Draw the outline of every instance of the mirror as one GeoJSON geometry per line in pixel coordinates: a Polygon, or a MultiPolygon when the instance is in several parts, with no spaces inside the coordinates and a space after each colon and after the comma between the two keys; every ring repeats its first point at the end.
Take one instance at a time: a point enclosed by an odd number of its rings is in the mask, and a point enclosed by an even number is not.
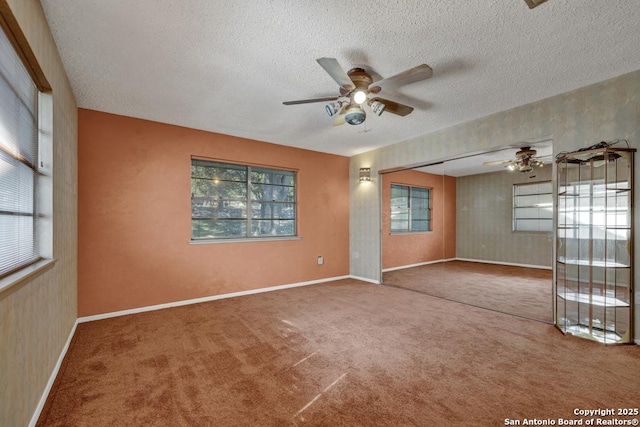
{"type": "Polygon", "coordinates": [[[553,218],[552,172],[553,150],[551,138],[543,138],[537,141],[516,144],[482,153],[462,156],[433,164],[426,163],[418,167],[381,174],[382,244],[382,281],[385,285],[403,288],[415,292],[526,318],[553,323],[552,294],[553,218]]]}

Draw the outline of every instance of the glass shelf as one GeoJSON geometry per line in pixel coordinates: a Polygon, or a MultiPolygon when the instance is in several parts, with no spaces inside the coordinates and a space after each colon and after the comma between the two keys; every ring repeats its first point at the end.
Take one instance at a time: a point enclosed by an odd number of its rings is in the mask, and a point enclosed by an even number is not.
{"type": "Polygon", "coordinates": [[[572,325],[567,327],[565,332],[572,335],[588,339],[592,339],[605,344],[614,343],[625,343],[624,338],[620,335],[614,332],[597,329],[592,328],[591,331],[588,326],[580,325],[572,325]]]}
{"type": "Polygon", "coordinates": [[[571,265],[590,266],[594,267],[617,268],[628,268],[632,267],[628,264],[625,264],[611,260],[602,261],[598,260],[580,259],[566,259],[563,257],[559,256],[557,260],[558,263],[566,264],[571,265]]]}
{"type": "Polygon", "coordinates": [[[590,304],[596,306],[611,308],[618,307],[630,307],[630,304],[614,297],[575,292],[564,292],[558,291],[558,297],[567,301],[571,301],[590,304]]]}

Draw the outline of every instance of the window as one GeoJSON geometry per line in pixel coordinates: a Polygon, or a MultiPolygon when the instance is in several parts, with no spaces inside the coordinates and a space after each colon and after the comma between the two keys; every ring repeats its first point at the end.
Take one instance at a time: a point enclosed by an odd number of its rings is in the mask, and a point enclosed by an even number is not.
{"type": "Polygon", "coordinates": [[[548,232],[552,231],[552,218],[553,212],[552,189],[551,181],[522,184],[514,184],[513,189],[513,231],[541,231],[548,232]]]}
{"type": "Polygon", "coordinates": [[[393,184],[391,186],[391,233],[414,232],[418,232],[431,231],[431,201],[430,197],[431,189],[427,188],[393,184]]]}
{"type": "Polygon", "coordinates": [[[38,104],[39,92],[37,88],[4,31],[0,30],[0,279],[40,259],[37,239],[38,197],[38,181],[40,177],[38,170],[39,159],[38,146],[39,131],[38,124],[38,104]]]}
{"type": "Polygon", "coordinates": [[[296,173],[292,171],[195,159],[192,159],[191,170],[192,228],[192,239],[226,239],[271,237],[296,235],[296,173]]]}

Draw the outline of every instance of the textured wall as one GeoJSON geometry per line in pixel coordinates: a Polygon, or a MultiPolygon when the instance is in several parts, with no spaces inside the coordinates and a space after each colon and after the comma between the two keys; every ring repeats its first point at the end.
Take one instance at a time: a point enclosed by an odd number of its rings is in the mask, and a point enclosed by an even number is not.
{"type": "MultiPolygon", "coordinates": [[[[622,76],[475,120],[352,157],[350,164],[350,221],[351,273],[356,276],[378,280],[380,276],[381,245],[380,230],[380,192],[377,171],[399,166],[449,158],[468,153],[503,147],[516,142],[547,136],[553,136],[555,154],[591,145],[602,140],[627,139],[633,148],[640,148],[640,70],[622,76]],[[359,167],[372,167],[372,185],[366,188],[356,186],[359,167]]],[[[636,338],[640,337],[640,315],[636,315],[636,338]]],[[[636,307],[640,307],[640,286],[636,286],[636,307]]],[[[635,239],[635,253],[640,253],[640,239],[635,239]]],[[[634,219],[635,229],[640,228],[640,220],[637,214],[634,219]]],[[[640,183],[639,167],[635,169],[635,182],[640,183]]],[[[639,270],[635,270],[635,282],[639,284],[639,270]]],[[[635,202],[637,207],[640,192],[636,191],[635,202]]]]}
{"type": "Polygon", "coordinates": [[[551,267],[552,263],[553,241],[552,233],[512,231],[512,200],[513,184],[551,180],[552,166],[548,165],[543,168],[535,170],[535,179],[530,179],[531,174],[504,171],[460,177],[456,180],[457,190],[457,235],[465,237],[457,241],[455,257],[469,259],[524,264],[551,267]]]}
{"type": "Polygon", "coordinates": [[[382,175],[382,241],[383,251],[382,265],[383,269],[409,265],[437,260],[454,258],[456,246],[456,179],[452,177],[422,172],[414,170],[406,170],[382,175]],[[401,184],[427,187],[431,188],[432,228],[431,232],[390,234],[390,196],[392,184],[401,184]]]}
{"type": "Polygon", "coordinates": [[[78,313],[84,316],[241,291],[348,275],[348,204],[348,157],[316,152],[88,110],[79,109],[79,201],[78,313]],[[191,245],[191,156],[276,167],[297,170],[298,212],[298,232],[302,239],[191,245]],[[324,265],[317,265],[317,256],[324,256],[324,265]]]}
{"type": "Polygon", "coordinates": [[[35,410],[54,367],[77,317],[77,207],[77,110],[75,100],[39,3],[35,0],[8,0],[9,5],[53,90],[53,204],[54,208],[53,227],[53,253],[57,262],[51,269],[0,294],[0,426],[24,426],[28,424],[35,410]]]}

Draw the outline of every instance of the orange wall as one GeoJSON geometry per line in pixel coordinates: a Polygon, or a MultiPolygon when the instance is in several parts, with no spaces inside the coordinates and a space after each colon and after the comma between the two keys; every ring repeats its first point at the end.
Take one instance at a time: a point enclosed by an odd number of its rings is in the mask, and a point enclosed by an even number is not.
{"type": "Polygon", "coordinates": [[[189,299],[345,275],[349,275],[349,230],[348,226],[349,158],[288,147],[83,109],[79,109],[78,226],[78,316],[85,316],[189,299]],[[228,161],[294,169],[298,171],[298,228],[301,240],[269,241],[190,245],[191,228],[190,165],[191,155],[228,161]],[[317,256],[324,256],[324,266],[317,265],[317,256]]]}
{"type": "Polygon", "coordinates": [[[454,177],[437,175],[411,170],[386,174],[382,175],[382,233],[383,257],[382,264],[384,269],[455,257],[456,225],[456,185],[454,177]],[[391,184],[399,184],[419,186],[432,188],[431,194],[432,200],[432,231],[424,233],[390,234],[390,202],[391,184]]]}

